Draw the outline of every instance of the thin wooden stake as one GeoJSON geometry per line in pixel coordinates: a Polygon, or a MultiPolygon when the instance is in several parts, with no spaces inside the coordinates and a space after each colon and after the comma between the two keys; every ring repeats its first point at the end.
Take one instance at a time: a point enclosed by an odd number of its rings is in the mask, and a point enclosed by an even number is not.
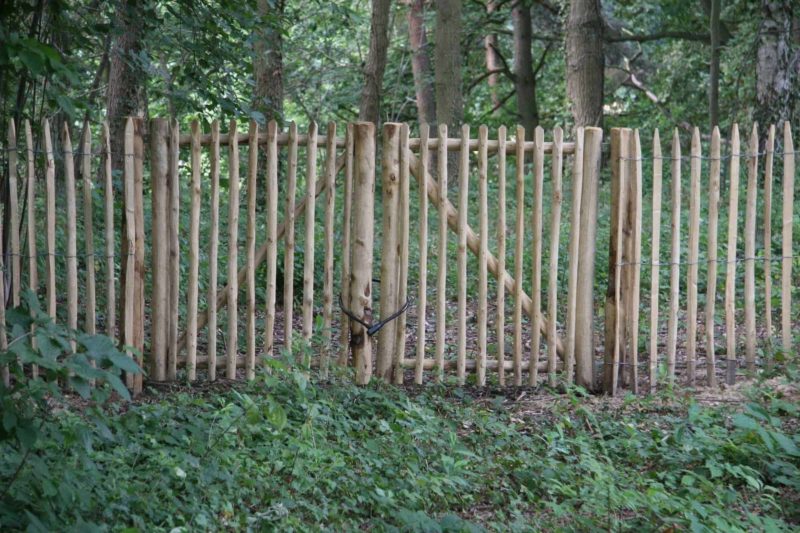
{"type": "Polygon", "coordinates": [[[21,267],[19,232],[18,195],[18,149],[16,128],[13,118],[9,120],[8,135],[8,166],[9,170],[8,177],[8,203],[10,224],[11,270],[11,284],[12,304],[15,308],[20,303],[21,267]]]}
{"type": "Polygon", "coordinates": [[[726,381],[729,386],[735,382],[736,370],[736,304],[735,300],[736,289],[737,236],[739,193],[740,149],[740,142],[738,125],[734,123],[731,138],[731,154],[729,183],[728,238],[726,273],[725,302],[726,330],[727,351],[726,356],[726,381]]]}
{"type": "Polygon", "coordinates": [[[304,257],[303,288],[303,337],[306,342],[310,342],[313,332],[314,275],[315,237],[315,212],[317,161],[317,124],[313,120],[309,126],[307,152],[306,199],[304,257]]]}
{"type": "MultiPolygon", "coordinates": [[[[397,304],[401,306],[405,304],[407,297],[408,268],[409,256],[409,188],[409,178],[410,174],[408,154],[409,129],[407,124],[402,124],[400,129],[399,150],[399,185],[398,220],[398,245],[399,253],[398,264],[399,268],[398,279],[398,289],[397,304]]],[[[397,319],[396,336],[393,365],[394,371],[394,384],[403,385],[405,363],[407,315],[404,311],[397,319]]]]}
{"type": "MultiPolygon", "coordinates": [[[[446,287],[447,279],[447,252],[448,228],[446,212],[448,185],[448,157],[447,142],[439,142],[437,156],[438,188],[440,205],[438,207],[439,212],[437,266],[436,339],[435,353],[436,369],[436,381],[443,381],[444,363],[447,303],[446,287]]],[[[448,129],[446,124],[438,124],[438,139],[448,139],[448,129]]]]}
{"type": "Polygon", "coordinates": [[[757,198],[758,150],[759,146],[757,124],[754,124],[751,135],[748,158],[748,178],[746,200],[746,214],[744,239],[745,243],[744,259],[745,273],[744,305],[746,338],[745,357],[748,372],[755,372],[756,346],[755,283],[755,251],[757,207],[757,198]]]}
{"type": "Polygon", "coordinates": [[[151,143],[152,226],[152,260],[151,269],[153,278],[151,304],[151,343],[152,361],[151,376],[157,381],[164,381],[167,376],[167,361],[169,322],[169,275],[168,270],[169,238],[168,228],[169,216],[169,192],[168,188],[169,172],[168,139],[168,121],[164,119],[154,119],[150,121],[151,143]]]}
{"type": "Polygon", "coordinates": [[[568,384],[572,384],[574,380],[576,340],[576,316],[579,256],[580,250],[580,227],[583,181],[583,162],[584,128],[578,128],[576,132],[575,151],[572,169],[572,202],[570,218],[569,269],[567,299],[566,334],[565,375],[565,379],[568,384]]]}
{"type": "Polygon", "coordinates": [[[541,297],[542,251],[543,207],[544,152],[544,131],[541,127],[537,127],[534,136],[535,140],[534,161],[533,202],[532,222],[533,242],[532,289],[531,295],[534,315],[532,331],[531,350],[529,362],[529,386],[536,386],[538,377],[538,363],[540,351],[541,330],[537,326],[541,320],[541,297]]]}
{"type": "Polygon", "coordinates": [[[295,212],[297,161],[298,143],[297,126],[295,122],[290,122],[289,129],[288,160],[286,194],[284,255],[284,279],[283,298],[284,320],[284,346],[291,354],[293,337],[294,283],[295,227],[296,223],[295,212]]]}
{"type": "Polygon", "coordinates": [[[657,383],[658,359],[660,284],[660,248],[662,205],[663,175],[662,150],[659,132],[656,128],[653,138],[653,183],[652,216],[651,259],[651,308],[649,362],[649,381],[651,394],[656,393],[657,383]]]}
{"type": "Polygon", "coordinates": [[[186,344],[187,356],[186,368],[189,381],[196,381],[197,353],[197,321],[199,294],[199,239],[201,208],[201,147],[200,140],[201,130],[199,121],[195,120],[191,122],[191,192],[189,243],[189,278],[187,288],[187,321],[186,330],[187,340],[186,344]]]}
{"type": "Polygon", "coordinates": [[[321,367],[321,374],[323,379],[327,378],[329,359],[332,348],[331,344],[332,336],[333,296],[334,252],[334,224],[336,157],[336,126],[335,122],[329,122],[327,132],[325,175],[326,190],[324,216],[324,243],[325,253],[323,267],[323,335],[324,339],[320,361],[321,367]]]}
{"type": "Polygon", "coordinates": [[[470,127],[466,124],[461,127],[461,150],[459,154],[459,159],[458,232],[457,262],[458,282],[458,314],[457,318],[458,328],[457,355],[457,378],[459,386],[465,384],[466,356],[466,335],[467,325],[466,321],[467,307],[467,222],[469,175],[469,160],[470,152],[468,148],[470,137],[470,127]]]}
{"type": "MultiPolygon", "coordinates": [[[[497,244],[498,269],[503,273],[506,268],[506,148],[507,128],[501,125],[498,131],[498,201],[497,244]]],[[[501,283],[497,284],[495,327],[497,351],[496,356],[498,361],[505,362],[505,314],[506,310],[505,299],[505,289],[501,283]]],[[[500,386],[505,386],[505,364],[498,364],[498,379],[500,386]]]]}
{"type": "Polygon", "coordinates": [[[633,154],[632,173],[630,177],[631,197],[630,201],[634,211],[632,244],[633,252],[632,286],[630,312],[630,366],[631,386],[634,394],[638,394],[639,390],[638,381],[638,342],[640,322],[641,260],[642,216],[642,174],[642,155],[639,129],[635,129],[631,141],[631,153],[633,154]]]}
{"type": "Polygon", "coordinates": [[[773,179],[774,145],[776,129],[774,124],[769,126],[768,137],[766,145],[764,195],[764,270],[765,322],[769,357],[767,364],[771,366],[773,361],[771,351],[774,332],[773,324],[772,293],[772,222],[772,197],[773,179]]]}
{"type": "Polygon", "coordinates": [[[478,336],[477,379],[478,386],[485,386],[486,381],[487,339],[487,295],[488,281],[486,260],[488,252],[488,234],[489,230],[488,217],[488,152],[486,147],[488,140],[488,129],[486,125],[479,126],[478,161],[479,216],[479,240],[478,267],[478,298],[477,321],[478,336]]]}
{"type": "MultiPolygon", "coordinates": [[[[273,120],[267,124],[267,164],[266,187],[266,238],[267,244],[266,267],[267,280],[266,291],[265,345],[264,352],[265,357],[270,357],[274,355],[274,332],[277,285],[278,210],[278,173],[279,157],[277,139],[277,123],[273,120]]],[[[254,243],[253,250],[253,268],[255,269],[256,252],[254,243]]]]}
{"type": "MultiPolygon", "coordinates": [[[[249,126],[248,164],[246,191],[247,198],[246,255],[246,287],[247,309],[245,370],[246,379],[251,380],[255,378],[256,348],[256,296],[255,263],[256,215],[258,168],[258,124],[255,120],[251,120],[249,126]]],[[[268,211],[267,217],[271,216],[268,211]]]]}
{"type": "MultiPolygon", "coordinates": [[[[525,171],[525,153],[524,149],[525,131],[524,127],[517,125],[516,134],[516,171],[515,175],[516,187],[515,254],[514,263],[514,311],[513,318],[514,324],[513,357],[514,385],[518,387],[522,385],[522,354],[523,350],[522,325],[523,264],[525,232],[525,215],[524,210],[525,197],[524,193],[525,171]]],[[[498,283],[502,290],[503,283],[498,283]]]]}
{"type": "Polygon", "coordinates": [[[240,186],[238,136],[236,120],[231,120],[229,128],[229,138],[234,140],[228,144],[229,152],[229,180],[228,229],[228,320],[226,378],[231,379],[236,379],[236,360],[238,356],[238,300],[239,284],[237,275],[238,269],[238,254],[239,192],[240,186]]]}
{"type": "MultiPolygon", "coordinates": [[[[132,276],[134,285],[133,314],[133,347],[140,353],[136,358],[140,367],[144,369],[144,361],[145,323],[144,319],[145,311],[145,238],[144,215],[144,122],[142,118],[136,117],[133,121],[133,154],[130,158],[133,162],[134,196],[134,218],[135,237],[133,250],[134,258],[134,265],[132,276]]],[[[143,372],[133,375],[133,395],[139,395],[143,390],[143,372]]]]}
{"type": "Polygon", "coordinates": [[[687,290],[687,383],[692,386],[695,380],[697,335],[697,307],[698,289],[697,285],[698,273],[700,217],[700,185],[701,163],[701,150],[699,128],[694,128],[691,144],[690,175],[688,255],[687,290]]]}
{"type": "MultiPolygon", "coordinates": [[[[34,156],[35,144],[33,139],[30,121],[25,119],[25,126],[27,162],[26,184],[27,192],[27,230],[29,262],[28,283],[29,287],[37,296],[39,292],[38,259],[36,241],[38,237],[36,225],[36,203],[35,199],[36,183],[34,167],[34,156]]],[[[32,365],[31,370],[31,374],[33,378],[38,377],[38,365],[32,365]]],[[[35,333],[35,326],[31,326],[31,334],[35,333]]],[[[36,346],[34,338],[31,345],[36,346]]],[[[110,258],[108,262],[114,264],[110,258]]]]}
{"type": "Polygon", "coordinates": [[[708,232],[708,256],[707,266],[708,274],[705,315],[707,380],[710,387],[716,387],[715,320],[715,311],[717,284],[718,238],[718,230],[721,164],[720,159],[720,130],[715,126],[712,133],[709,187],[708,232]]]}
{"type": "MultiPolygon", "coordinates": [[[[95,263],[93,211],[93,184],[91,172],[91,134],[89,126],[85,124],[83,130],[83,137],[81,145],[81,167],[83,202],[84,237],[85,253],[86,284],[84,328],[87,334],[94,335],[96,331],[96,292],[95,263]]],[[[12,191],[16,197],[16,188],[12,188],[12,191]]]]}
{"type": "MultiPolygon", "coordinates": [[[[62,143],[64,154],[64,162],[66,197],[67,249],[66,263],[67,271],[67,305],[68,327],[73,330],[77,329],[78,319],[78,286],[77,263],[77,219],[74,162],[72,147],[68,125],[64,123],[62,143]]],[[[70,341],[73,352],[76,348],[75,342],[70,341]]]]}
{"type": "Polygon", "coordinates": [[[210,168],[211,188],[211,206],[209,248],[209,276],[207,300],[208,310],[208,355],[209,359],[208,374],[209,381],[214,381],[216,377],[217,343],[217,307],[215,303],[217,299],[218,264],[219,227],[220,187],[220,143],[219,120],[214,120],[211,125],[210,168]]]}
{"type": "MultiPolygon", "coordinates": [[[[427,195],[423,187],[418,187],[419,215],[419,274],[417,304],[417,326],[416,333],[417,337],[415,375],[415,384],[422,384],[426,346],[427,290],[428,234],[428,200],[427,195]]],[[[419,161],[420,173],[424,174],[428,173],[429,159],[429,150],[428,143],[430,131],[428,124],[422,123],[420,127],[420,136],[421,140],[419,161]]]]}
{"type": "MultiPolygon", "coordinates": [[[[136,261],[135,251],[136,239],[136,199],[135,176],[135,163],[134,159],[135,151],[134,128],[133,118],[129,117],[125,121],[124,136],[124,192],[124,216],[125,240],[123,248],[127,253],[123,255],[125,266],[124,284],[122,290],[124,306],[121,323],[123,344],[127,346],[135,346],[135,326],[133,317],[135,305],[135,294],[136,282],[133,274],[136,261]]],[[[127,374],[126,381],[128,388],[135,388],[134,374],[127,374]]],[[[128,350],[128,355],[133,358],[133,353],[128,350]]],[[[108,158],[112,156],[109,149],[108,158]]],[[[106,139],[110,139],[107,134],[106,139]]]]}
{"type": "Polygon", "coordinates": [[[680,290],[680,277],[681,243],[680,239],[681,221],[680,215],[681,209],[681,152],[680,141],[677,129],[675,129],[672,142],[671,176],[672,180],[671,207],[671,255],[670,278],[670,295],[668,317],[667,344],[667,355],[668,377],[670,384],[674,383],[677,341],[678,313],[680,290]]]}
{"type": "MultiPolygon", "coordinates": [[[[345,146],[344,194],[343,219],[343,231],[341,251],[342,270],[341,287],[340,295],[345,306],[350,309],[350,292],[351,270],[350,256],[351,250],[351,233],[353,174],[353,124],[348,124],[346,129],[345,146]]],[[[340,317],[340,350],[337,365],[347,366],[349,355],[349,335],[350,331],[349,318],[342,310],[340,317]]]]}
{"type": "Polygon", "coordinates": [[[180,131],[177,120],[173,119],[170,123],[169,136],[169,172],[167,185],[169,193],[168,226],[169,252],[168,272],[169,284],[168,319],[169,328],[167,342],[167,379],[171,381],[175,380],[177,376],[177,364],[178,356],[180,280],[181,258],[179,234],[180,215],[179,146],[180,131]]]}
{"type": "Polygon", "coordinates": [[[550,233],[548,301],[548,315],[550,319],[547,338],[548,352],[548,382],[551,387],[555,387],[556,383],[557,349],[558,284],[558,271],[560,236],[562,199],[563,145],[563,131],[559,126],[554,129],[551,177],[552,183],[552,195],[550,233]]]}
{"type": "MultiPolygon", "coordinates": [[[[366,318],[371,312],[373,246],[374,240],[374,192],[375,170],[375,126],[371,123],[361,122],[353,125],[354,148],[353,209],[352,244],[352,277],[350,303],[353,314],[360,319],[366,318]]],[[[356,321],[350,321],[350,344],[356,367],[356,383],[362,385],[368,384],[372,374],[372,347],[364,327],[356,321]]]]}
{"type": "Polygon", "coordinates": [[[792,305],[791,301],[793,249],[792,241],[794,194],[795,155],[790,122],[784,121],[784,128],[783,189],[782,226],[782,270],[781,277],[782,281],[781,300],[782,344],[784,354],[792,354],[792,332],[791,315],[792,305]]]}
{"type": "Polygon", "coordinates": [[[55,193],[55,167],[49,121],[45,118],[43,127],[44,133],[44,144],[46,159],[45,179],[46,185],[46,230],[47,256],[46,271],[47,277],[46,281],[47,293],[47,312],[50,317],[56,318],[56,311],[57,294],[55,264],[55,193]]]}

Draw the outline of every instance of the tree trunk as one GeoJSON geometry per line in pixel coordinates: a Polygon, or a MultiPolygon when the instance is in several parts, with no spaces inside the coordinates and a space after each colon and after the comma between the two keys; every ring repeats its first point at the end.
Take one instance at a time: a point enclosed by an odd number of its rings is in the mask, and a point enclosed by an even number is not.
{"type": "Polygon", "coordinates": [[[572,113],[575,127],[586,126],[602,127],[604,66],[603,43],[603,23],[601,11],[600,0],[571,0],[568,17],[566,35],[567,95],[572,104],[572,113]]]}
{"type": "Polygon", "coordinates": [[[389,44],[388,32],[389,28],[389,17],[391,5],[391,0],[372,0],[372,9],[369,53],[364,71],[364,84],[359,111],[359,120],[371,122],[377,125],[380,120],[380,102],[382,91],[382,85],[389,44]]]}
{"type": "Polygon", "coordinates": [[[462,84],[462,58],[460,42],[462,24],[461,17],[462,6],[460,0],[438,0],[437,5],[437,16],[435,50],[435,89],[437,124],[447,124],[453,132],[457,132],[463,117],[462,84]]]}
{"type": "Polygon", "coordinates": [[[107,116],[111,132],[112,170],[121,172],[124,165],[124,118],[128,116],[145,117],[147,113],[146,90],[146,72],[140,67],[137,57],[143,49],[144,21],[144,0],[118,0],[116,7],[116,25],[115,36],[111,45],[107,100],[107,116]]]}
{"type": "MultiPolygon", "coordinates": [[[[497,33],[488,33],[484,39],[486,68],[489,73],[488,78],[488,82],[492,107],[495,110],[493,114],[497,114],[500,106],[498,92],[498,86],[499,75],[496,71],[500,68],[496,50],[498,44],[497,33]]],[[[487,3],[487,13],[490,15],[495,12],[497,6],[495,1],[491,0],[487,3]]]]}
{"type": "Polygon", "coordinates": [[[793,82],[798,73],[792,71],[792,61],[794,54],[791,32],[792,16],[792,0],[762,0],[762,20],[759,28],[756,73],[756,106],[753,119],[764,128],[771,124],[779,125],[785,120],[791,120],[794,105],[797,95],[793,88],[793,82]]]}
{"type": "Polygon", "coordinates": [[[263,127],[272,119],[276,120],[280,125],[283,121],[283,101],[284,95],[281,26],[284,14],[285,0],[258,0],[257,5],[258,14],[261,19],[260,27],[256,33],[254,65],[255,88],[254,101],[254,109],[264,115],[263,127]]]}
{"type": "Polygon", "coordinates": [[[531,7],[520,0],[512,9],[515,67],[515,90],[520,124],[531,134],[539,123],[538,108],[536,100],[536,82],[533,68],[531,47],[532,43],[531,14],[531,7]]]}
{"type": "Polygon", "coordinates": [[[424,0],[409,0],[409,10],[407,15],[408,21],[409,41],[412,54],[412,65],[419,122],[431,125],[431,132],[435,132],[436,111],[433,82],[433,74],[427,48],[428,48],[424,18],[424,0]]]}
{"type": "Polygon", "coordinates": [[[711,0],[710,24],[711,52],[709,87],[709,101],[710,123],[711,128],[719,125],[719,84],[720,62],[720,7],[721,0],[711,0]]]}

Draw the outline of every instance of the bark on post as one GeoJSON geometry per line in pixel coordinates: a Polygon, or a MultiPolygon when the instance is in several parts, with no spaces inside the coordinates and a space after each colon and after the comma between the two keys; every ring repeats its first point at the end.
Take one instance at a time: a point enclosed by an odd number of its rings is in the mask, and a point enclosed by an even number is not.
{"type": "MultiPolygon", "coordinates": [[[[374,192],[375,170],[374,164],[375,148],[375,126],[371,123],[360,122],[353,125],[354,145],[353,210],[350,297],[351,311],[356,318],[368,320],[371,314],[372,300],[371,296],[374,228],[374,192]]],[[[350,321],[350,347],[356,367],[356,383],[362,385],[369,384],[372,372],[372,347],[364,327],[356,321],[350,321]]]]}
{"type": "Polygon", "coordinates": [[[152,362],[151,373],[154,380],[163,382],[166,378],[167,334],[169,283],[167,265],[168,265],[169,243],[167,231],[169,200],[169,192],[167,187],[168,175],[168,120],[160,118],[152,120],[150,124],[151,134],[151,174],[152,196],[152,257],[151,270],[153,278],[151,302],[152,309],[151,322],[151,352],[152,362]]]}

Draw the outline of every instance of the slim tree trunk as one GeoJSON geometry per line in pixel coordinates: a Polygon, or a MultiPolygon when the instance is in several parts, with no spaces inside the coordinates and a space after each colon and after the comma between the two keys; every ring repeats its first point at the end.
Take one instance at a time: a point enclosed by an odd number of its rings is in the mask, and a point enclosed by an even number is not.
{"type": "Polygon", "coordinates": [[[270,120],[274,119],[280,124],[283,119],[283,101],[284,95],[281,26],[284,14],[285,0],[257,0],[257,11],[261,21],[260,26],[256,33],[254,65],[255,88],[254,101],[254,108],[264,115],[263,127],[270,120]]]}
{"type": "Polygon", "coordinates": [[[146,72],[138,62],[138,56],[144,48],[143,40],[144,34],[144,10],[145,0],[118,0],[116,5],[115,36],[110,47],[110,60],[107,99],[107,116],[111,132],[112,170],[121,172],[124,165],[124,117],[129,116],[146,117],[147,112],[146,89],[146,72]]]}
{"type": "Polygon", "coordinates": [[[711,46],[711,54],[709,84],[709,101],[710,123],[711,128],[719,125],[719,85],[720,63],[720,7],[721,0],[711,0],[710,28],[711,46]]]}
{"type": "Polygon", "coordinates": [[[533,131],[539,123],[538,108],[536,100],[536,82],[533,68],[531,47],[532,43],[531,14],[531,7],[522,1],[518,1],[512,11],[514,41],[515,75],[515,90],[520,124],[529,132],[533,131]]]}
{"type": "Polygon", "coordinates": [[[462,6],[461,0],[438,0],[437,5],[437,14],[435,52],[435,87],[437,124],[446,124],[452,128],[456,128],[460,125],[463,115],[462,84],[462,57],[460,43],[462,24],[461,16],[462,6]]]}
{"type": "Polygon", "coordinates": [[[382,85],[389,43],[389,17],[391,5],[391,0],[372,0],[372,9],[369,53],[364,72],[364,83],[359,111],[359,120],[378,124],[380,117],[380,103],[382,92],[382,85]]]}
{"type": "Polygon", "coordinates": [[[795,54],[791,33],[792,17],[792,0],[762,0],[762,18],[759,28],[756,73],[756,106],[753,119],[765,127],[771,124],[779,124],[786,120],[791,120],[795,101],[798,97],[795,82],[798,76],[797,71],[792,72],[792,60],[795,54]]]}
{"type": "Polygon", "coordinates": [[[412,65],[419,121],[431,125],[431,131],[435,131],[436,111],[433,82],[433,73],[430,60],[424,18],[424,0],[410,0],[407,17],[408,21],[409,41],[412,54],[412,65]]]}
{"type": "Polygon", "coordinates": [[[575,127],[586,126],[602,126],[603,85],[604,77],[603,28],[600,0],[571,0],[568,14],[566,35],[567,95],[572,104],[572,113],[575,127]]]}
{"type": "MultiPolygon", "coordinates": [[[[495,111],[495,115],[499,110],[499,103],[498,88],[499,74],[496,72],[499,68],[499,62],[497,56],[496,49],[498,41],[496,33],[488,33],[484,39],[486,68],[489,73],[488,78],[488,82],[492,106],[495,111]]],[[[490,15],[495,12],[497,7],[495,1],[491,0],[487,3],[487,13],[490,15]]]]}

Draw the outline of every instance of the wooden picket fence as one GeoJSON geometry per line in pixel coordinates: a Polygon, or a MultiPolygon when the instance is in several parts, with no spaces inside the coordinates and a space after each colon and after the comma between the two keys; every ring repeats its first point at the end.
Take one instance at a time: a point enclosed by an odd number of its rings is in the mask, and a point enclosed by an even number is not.
{"type": "MultiPolygon", "coordinates": [[[[55,150],[46,120],[36,141],[30,123],[24,123],[24,146],[10,122],[7,135],[9,248],[2,256],[11,296],[2,304],[19,306],[21,286],[41,289],[50,315],[74,328],[104,332],[140,353],[150,381],[216,379],[220,367],[227,379],[252,379],[265,359],[285,356],[294,364],[317,366],[324,378],[333,364],[355,367],[355,381],[366,385],[374,375],[397,384],[455,377],[457,384],[538,385],[543,374],[550,385],[577,383],[616,394],[619,387],[654,391],[661,376],[673,383],[684,360],[686,384],[695,384],[698,365],[705,365],[707,385],[716,386],[721,333],[715,328],[718,270],[725,270],[726,382],[737,378],[737,340],[745,339],[744,365],[752,373],[772,339],[773,261],[780,261],[781,348],[788,355],[792,349],[792,289],[794,181],[794,152],[788,123],[776,151],[774,126],[761,148],[755,128],[746,154],[741,152],[737,127],[726,144],[715,129],[710,140],[710,156],[702,156],[699,130],[694,131],[689,158],[682,157],[677,131],[670,156],[664,156],[655,131],[652,157],[644,159],[638,130],[611,130],[610,181],[602,179],[603,130],[579,128],[570,142],[557,127],[546,141],[544,130],[498,129],[493,139],[482,125],[475,139],[466,124],[455,138],[441,125],[434,134],[423,124],[414,138],[407,124],[385,124],[379,136],[371,123],[348,124],[342,133],[332,122],[322,136],[313,121],[304,134],[293,123],[283,132],[271,121],[264,132],[252,121],[245,132],[232,120],[224,134],[215,120],[206,134],[197,120],[182,134],[177,120],[153,119],[147,125],[134,118],[126,120],[122,175],[114,176],[108,126],[84,125],[78,149],[73,149],[67,125],[55,150]],[[779,159],[783,171],[780,257],[772,254],[773,165],[779,159]],[[671,161],[671,255],[662,261],[663,160],[671,161]],[[603,332],[595,286],[602,269],[594,263],[607,234],[609,255],[603,332]],[[729,162],[727,249],[718,243],[722,161],[729,162]],[[748,169],[744,228],[738,226],[740,165],[748,169]],[[683,159],[690,159],[689,195],[680,189],[683,159]],[[661,296],[661,265],[669,266],[669,301],[661,296]],[[698,282],[706,281],[705,314],[698,314],[698,282]],[[743,299],[737,290],[737,262],[745,262],[743,299]],[[650,228],[643,228],[643,201],[653,201],[650,228]],[[80,176],[83,210],[78,216],[75,171],[80,176]],[[764,239],[756,239],[758,195],[764,239]],[[707,206],[706,232],[700,232],[702,203],[707,206]],[[707,235],[706,257],[700,258],[700,233],[707,235]],[[702,161],[708,161],[708,183],[701,186],[702,161]],[[95,246],[97,225],[103,226],[103,246],[95,246]],[[756,284],[755,264],[762,265],[763,283],[756,284]],[[649,269],[649,287],[642,288],[642,268],[649,269]],[[744,335],[737,329],[738,309],[744,316],[744,335]],[[687,221],[680,212],[685,197],[690,204],[687,221]],[[666,339],[660,310],[667,302],[666,339]],[[762,325],[756,319],[757,303],[764,309],[762,325]],[[698,346],[698,326],[705,330],[705,342],[698,346]],[[643,260],[643,237],[652,254],[643,260]],[[646,346],[647,360],[640,364],[640,347],[646,346]],[[649,303],[649,321],[639,311],[649,303]],[[98,271],[106,289],[98,292],[98,271]],[[321,250],[321,270],[314,257],[321,250]],[[38,280],[44,262],[45,282],[38,280]]],[[[127,379],[135,393],[143,388],[140,374],[127,379]]],[[[5,305],[0,305],[0,328],[4,328],[5,305]]]]}

